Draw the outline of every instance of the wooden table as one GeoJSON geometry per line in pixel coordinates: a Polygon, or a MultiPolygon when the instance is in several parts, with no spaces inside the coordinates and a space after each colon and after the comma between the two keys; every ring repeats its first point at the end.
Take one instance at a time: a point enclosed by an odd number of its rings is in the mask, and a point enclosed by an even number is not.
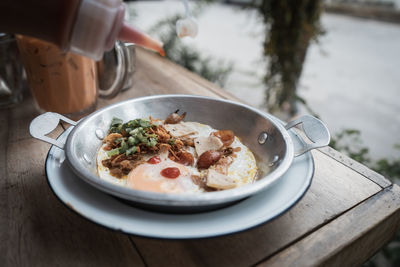
{"type": "MultiPolygon", "coordinates": [[[[0,112],[0,178],[0,218],[0,262],[8,266],[248,266],[252,265],[269,266],[308,266],[312,265],[335,266],[353,266],[364,262],[390,240],[400,224],[400,189],[382,176],[328,147],[314,151],[315,173],[311,187],[299,203],[283,215],[266,224],[241,233],[210,239],[178,241],[160,240],[131,236],[109,230],[89,222],[65,207],[53,194],[46,181],[44,168],[46,156],[50,146],[29,136],[28,127],[31,120],[38,114],[33,105],[29,95],[20,106],[0,112]]],[[[147,95],[171,93],[195,94],[238,100],[232,96],[196,75],[154,54],[137,49],[137,71],[134,76],[134,87],[110,101],[100,100],[99,107],[130,98],[147,95]]]]}

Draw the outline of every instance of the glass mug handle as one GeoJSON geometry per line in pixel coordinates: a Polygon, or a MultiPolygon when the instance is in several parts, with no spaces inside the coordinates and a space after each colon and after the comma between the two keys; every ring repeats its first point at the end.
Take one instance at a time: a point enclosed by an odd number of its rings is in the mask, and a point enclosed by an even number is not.
{"type": "MultiPolygon", "coordinates": [[[[129,63],[126,58],[127,52],[124,43],[117,41],[113,49],[114,49],[116,55],[116,59],[115,68],[116,69],[115,78],[108,89],[104,89],[98,90],[99,94],[99,97],[103,98],[110,99],[114,97],[122,90],[127,79],[128,73],[129,63]]],[[[102,75],[107,75],[107,73],[103,73],[102,75]]],[[[99,67],[99,63],[103,64],[99,62],[97,64],[99,67]]]]}

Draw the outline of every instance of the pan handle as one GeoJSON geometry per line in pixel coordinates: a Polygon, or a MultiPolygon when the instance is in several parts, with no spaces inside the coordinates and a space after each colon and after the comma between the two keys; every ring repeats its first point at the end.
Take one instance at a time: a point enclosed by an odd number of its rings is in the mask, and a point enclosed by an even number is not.
{"type": "Polygon", "coordinates": [[[65,144],[59,140],[53,139],[47,136],[46,135],[52,132],[57,127],[61,120],[74,126],[78,123],[71,120],[57,113],[49,112],[40,115],[33,120],[30,124],[30,128],[29,128],[31,136],[42,141],[49,143],[63,149],[65,144]]]}
{"type": "Polygon", "coordinates": [[[312,116],[308,115],[304,115],[292,121],[285,125],[285,129],[288,130],[291,128],[300,124],[302,124],[302,127],[305,134],[312,143],[307,144],[302,147],[297,151],[295,151],[295,157],[299,156],[313,149],[329,145],[330,139],[330,134],[328,129],[324,123],[318,119],[312,116]]]}

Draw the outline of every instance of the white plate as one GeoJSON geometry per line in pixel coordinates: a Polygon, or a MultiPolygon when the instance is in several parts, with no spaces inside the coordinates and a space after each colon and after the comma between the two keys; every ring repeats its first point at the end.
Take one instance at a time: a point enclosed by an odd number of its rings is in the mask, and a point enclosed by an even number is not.
{"type": "MultiPolygon", "coordinates": [[[[230,234],[245,230],[267,222],[288,210],[304,195],[311,183],[314,170],[314,163],[310,152],[306,153],[294,159],[293,163],[287,172],[276,183],[260,193],[231,206],[217,210],[203,213],[178,215],[174,214],[166,214],[142,210],[121,202],[115,198],[94,188],[77,177],[68,167],[63,150],[54,146],[50,149],[46,162],[46,173],[49,185],[60,201],[85,218],[102,226],[129,234],[155,238],[176,239],[191,239],[212,237],[230,234]]],[[[295,148],[300,146],[303,142],[295,132],[290,132],[295,148]]],[[[59,136],[60,141],[65,140],[72,127],[59,136]]]]}

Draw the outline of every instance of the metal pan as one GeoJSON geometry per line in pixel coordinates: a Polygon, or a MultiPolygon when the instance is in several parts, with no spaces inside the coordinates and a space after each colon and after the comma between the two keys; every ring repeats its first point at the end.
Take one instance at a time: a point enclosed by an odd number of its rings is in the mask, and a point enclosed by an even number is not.
{"type": "Polygon", "coordinates": [[[58,114],[49,112],[39,116],[32,121],[30,127],[30,132],[33,137],[52,144],[65,150],[66,159],[70,167],[81,179],[100,190],[131,203],[136,206],[164,212],[176,212],[180,213],[210,210],[228,205],[257,193],[274,183],[289,169],[294,157],[302,154],[312,149],[328,145],[330,137],[327,127],[319,120],[311,116],[304,116],[283,126],[276,118],[246,105],[231,101],[200,96],[186,95],[158,95],[133,99],[114,104],[99,110],[78,122],[72,121],[58,114]],[[97,174],[96,154],[107,132],[111,121],[113,117],[119,117],[125,121],[137,118],[143,118],[151,116],[155,118],[164,118],[177,109],[188,112],[185,121],[194,121],[207,124],[216,129],[230,129],[249,147],[256,157],[258,169],[258,179],[254,183],[234,189],[198,194],[167,194],[135,190],[112,184],[99,178],[97,174]],[[301,123],[304,131],[311,143],[303,146],[296,152],[287,130],[301,123]],[[45,136],[56,128],[61,120],[75,126],[69,135],[65,144],[45,136]]]}

